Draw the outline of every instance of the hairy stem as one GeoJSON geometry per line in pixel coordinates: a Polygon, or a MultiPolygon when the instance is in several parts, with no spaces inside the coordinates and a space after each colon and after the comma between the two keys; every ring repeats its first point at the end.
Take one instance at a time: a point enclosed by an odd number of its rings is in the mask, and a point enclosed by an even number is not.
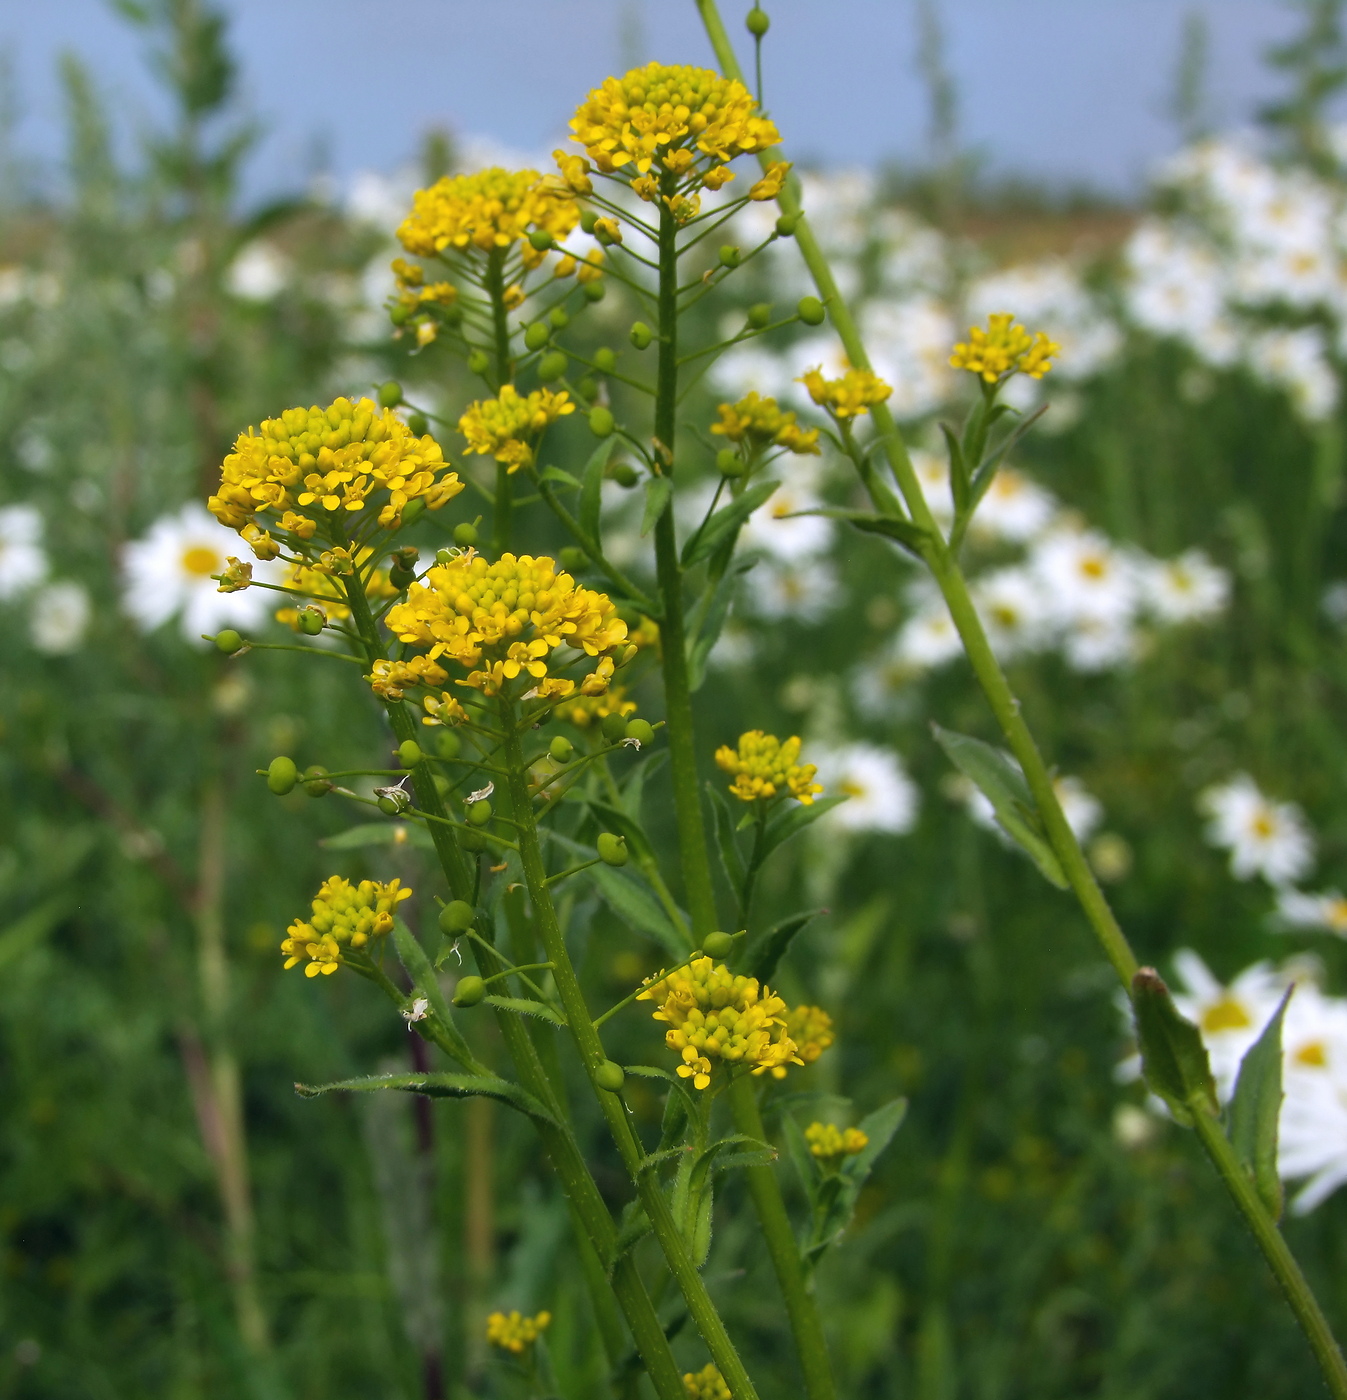
{"type": "MultiPolygon", "coordinates": [[[[504,255],[499,249],[487,255],[486,286],[491,302],[492,312],[495,391],[499,394],[501,387],[513,379],[503,273],[504,255]]],[[[506,465],[497,463],[492,538],[493,549],[499,555],[509,548],[513,509],[513,482],[506,465]]]]}

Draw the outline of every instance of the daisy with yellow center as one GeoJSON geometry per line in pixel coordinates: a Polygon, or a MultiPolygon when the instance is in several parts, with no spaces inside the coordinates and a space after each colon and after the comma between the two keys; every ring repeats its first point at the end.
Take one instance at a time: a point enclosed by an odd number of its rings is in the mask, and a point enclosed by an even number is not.
{"type": "Polygon", "coordinates": [[[295,919],[281,945],[286,970],[305,962],[305,976],[330,975],[353,953],[367,957],[371,940],[384,937],[393,930],[396,905],[411,896],[413,890],[401,887],[398,879],[385,883],[366,880],[355,886],[339,875],[325,881],[312,902],[312,912],[308,920],[295,919]]]}
{"type": "Polygon", "coordinates": [[[517,1310],[512,1310],[508,1315],[497,1310],[488,1316],[486,1330],[486,1338],[489,1344],[518,1356],[524,1353],[550,1325],[551,1313],[543,1310],[533,1317],[524,1316],[517,1310]]]}
{"type": "Polygon", "coordinates": [[[804,384],[813,402],[822,407],[837,420],[844,420],[866,414],[873,406],[883,402],[893,393],[892,388],[870,370],[850,369],[838,379],[825,379],[820,367],[807,372],[796,381],[804,384]]]}
{"type": "Polygon", "coordinates": [[[574,412],[576,407],[565,391],[555,392],[543,388],[521,396],[513,385],[507,384],[501,388],[498,398],[474,402],[461,417],[458,426],[466,440],[468,453],[492,456],[512,473],[533,463],[537,439],[551,423],[574,412]]]}
{"type": "Polygon", "coordinates": [[[751,392],[735,404],[722,404],[718,406],[719,422],[712,425],[711,432],[737,444],[744,445],[750,454],[775,446],[797,454],[820,454],[818,429],[801,429],[794,412],[781,410],[776,400],[751,392]]]}
{"type": "Polygon", "coordinates": [[[1052,358],[1060,353],[1061,347],[1041,331],[1032,334],[1009,313],[994,313],[989,316],[987,328],[970,327],[968,342],[957,343],[949,362],[952,368],[966,370],[977,375],[987,384],[994,384],[1016,372],[1040,380],[1052,367],[1052,358]]]}
{"type": "Polygon", "coordinates": [[[739,737],[737,748],[723,746],[714,754],[717,765],[735,778],[729,789],[735,796],[746,802],[788,795],[797,799],[804,805],[811,805],[815,796],[823,791],[823,786],[812,781],[817,770],[814,764],[800,764],[801,740],[797,735],[783,741],[762,731],[749,731],[739,737]]]}

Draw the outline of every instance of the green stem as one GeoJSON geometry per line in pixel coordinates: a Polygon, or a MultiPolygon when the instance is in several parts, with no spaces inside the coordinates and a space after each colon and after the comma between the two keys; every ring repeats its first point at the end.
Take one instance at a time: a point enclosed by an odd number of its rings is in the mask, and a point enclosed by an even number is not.
{"type": "MultiPolygon", "coordinates": [[[[512,380],[509,331],[504,296],[505,289],[503,276],[504,258],[502,251],[494,250],[487,257],[486,286],[491,302],[493,320],[495,389],[498,395],[503,386],[512,380]]],[[[496,469],[496,481],[493,515],[492,545],[498,556],[509,548],[513,501],[513,482],[506,465],[498,462],[496,469]]]]}
{"type": "MultiPolygon", "coordinates": [[[[836,1393],[821,1316],[814,1296],[808,1286],[795,1237],[774,1169],[769,1164],[746,1168],[747,1182],[784,1299],[796,1344],[808,1394],[811,1400],[834,1400],[836,1393]]],[[[767,1141],[754,1080],[743,1074],[730,1083],[729,1100],[737,1131],[758,1141],[767,1141]]]]}
{"type": "Polygon", "coordinates": [[[736,1400],[758,1400],[756,1391],[683,1240],[656,1174],[643,1169],[645,1150],[636,1135],[620,1095],[598,1088],[593,1076],[608,1057],[593,1024],[550,895],[537,827],[533,822],[522,743],[513,716],[503,715],[508,725],[507,757],[511,800],[520,824],[520,845],[523,870],[545,952],[554,965],[553,973],[570,1031],[621,1156],[637,1190],[657,1240],[700,1334],[736,1400]]]}

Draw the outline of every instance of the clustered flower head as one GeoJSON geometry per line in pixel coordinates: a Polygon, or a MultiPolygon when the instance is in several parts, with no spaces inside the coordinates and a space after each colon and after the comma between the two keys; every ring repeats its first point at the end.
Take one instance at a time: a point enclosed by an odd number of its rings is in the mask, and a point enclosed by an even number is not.
{"type": "Polygon", "coordinates": [[[616,666],[610,653],[626,642],[627,627],[607,595],[580,586],[550,558],[506,553],[493,564],[471,550],[431,569],[423,582],[411,584],[406,600],[391,607],[386,625],[405,644],[426,648],[430,663],[446,657],[471,672],[461,683],[494,696],[506,684],[525,674],[533,683],[522,699],[567,697],[578,689],[575,681],[549,674],[549,657],[562,645],[600,659],[598,667],[577,686],[582,695],[598,695],[606,691],[616,666]]]}
{"type": "Polygon", "coordinates": [[[797,382],[804,384],[812,400],[839,420],[859,416],[869,411],[871,407],[885,401],[892,393],[892,388],[870,370],[850,369],[838,379],[826,380],[820,367],[807,371],[797,382]]]}
{"type": "Polygon", "coordinates": [[[625,686],[611,686],[604,694],[596,696],[579,695],[565,701],[556,708],[557,717],[581,729],[586,729],[613,714],[626,718],[636,713],[637,703],[625,697],[627,693],[625,686]]]}
{"type": "Polygon", "coordinates": [[[747,443],[750,449],[757,450],[770,446],[778,446],[797,454],[820,454],[818,429],[801,429],[794,412],[782,410],[774,399],[751,392],[734,404],[720,404],[717,410],[721,421],[711,426],[711,432],[736,443],[747,443]]]}
{"type": "Polygon", "coordinates": [[[412,211],[396,232],[406,251],[418,256],[432,256],[444,253],[505,251],[519,242],[525,266],[536,266],[546,254],[533,248],[526,238],[531,230],[542,230],[561,240],[579,223],[579,210],[573,194],[563,183],[532,170],[509,171],[495,167],[474,174],[443,177],[429,188],[414,194],[412,211]]]}
{"type": "Polygon", "coordinates": [[[786,1028],[784,1001],[756,979],[737,974],[706,956],[696,956],[686,968],[657,976],[641,990],[636,999],[659,1002],[653,1018],[669,1024],[665,1042],[680,1053],[683,1062],[675,1070],[681,1078],[691,1078],[697,1090],[708,1088],[719,1064],[729,1069],[739,1065],[758,1075],[791,1064],[802,1064],[786,1028]]]}
{"type": "Polygon", "coordinates": [[[533,462],[535,441],[540,433],[554,421],[575,411],[575,406],[565,391],[554,392],[544,388],[521,396],[512,384],[503,385],[498,398],[473,402],[459,420],[459,430],[467,440],[468,453],[491,455],[511,473],[533,462]]]}
{"type": "Polygon", "coordinates": [[[812,1155],[826,1165],[834,1166],[846,1157],[859,1154],[869,1143],[868,1135],[858,1128],[838,1129],[835,1125],[815,1121],[806,1128],[804,1135],[812,1155]]]}
{"type": "Polygon", "coordinates": [[[550,1325],[551,1313],[543,1310],[533,1317],[525,1317],[517,1310],[512,1310],[508,1315],[498,1311],[492,1313],[487,1319],[486,1338],[490,1344],[516,1355],[521,1355],[550,1325]]]}
{"type": "Polygon", "coordinates": [[[835,1040],[832,1017],[820,1007],[806,1004],[796,1007],[787,1014],[786,1021],[788,1033],[796,1043],[798,1052],[806,1065],[816,1061],[824,1051],[832,1046],[835,1040]]]}
{"type": "Polygon", "coordinates": [[[811,805],[815,795],[823,791],[822,785],[813,782],[817,766],[810,764],[800,764],[801,739],[796,735],[784,741],[756,729],[740,736],[737,750],[724,745],[716,751],[715,760],[720,768],[735,778],[729,789],[734,795],[747,802],[789,794],[805,805],[811,805]]]}
{"type": "Polygon", "coordinates": [[[297,919],[291,924],[281,945],[287,970],[308,959],[305,971],[307,977],[336,972],[345,951],[366,949],[372,939],[386,936],[393,928],[393,915],[398,904],[412,895],[412,889],[401,887],[398,879],[385,883],[366,880],[355,886],[341,876],[333,876],[324,882],[312,902],[312,912],[308,921],[297,919]]]}
{"type": "MultiPolygon", "coordinates": [[[[573,136],[601,172],[621,171],[635,177],[632,184],[645,199],[655,198],[651,167],[714,189],[734,178],[726,165],[740,155],[758,152],[781,142],[775,124],[759,114],[756,101],[743,83],[707,69],[653,62],[619,77],[611,77],[589,94],[570,124],[573,136]]],[[[573,189],[587,171],[569,162],[562,171],[573,189]]],[[[774,193],[754,197],[772,198],[774,193]]]]}
{"type": "Polygon", "coordinates": [[[369,504],[380,503],[379,526],[397,526],[409,501],[421,499],[429,510],[438,509],[461,491],[464,485],[444,460],[440,445],[430,435],[416,437],[391,409],[381,409],[366,397],[355,402],[341,396],[326,408],[292,408],[239,436],[223,464],[221,485],[207,506],[221,523],[237,530],[260,558],[274,558],[279,548],[257,522],[257,517],[269,511],[279,517],[272,526],[304,542],[314,537],[320,517],[364,511],[369,504]]]}
{"type": "Polygon", "coordinates": [[[700,1372],[684,1374],[683,1379],[685,1389],[689,1400],[732,1400],[732,1393],[722,1375],[713,1363],[708,1363],[700,1372]]]}
{"type": "Polygon", "coordinates": [[[1016,323],[1013,314],[994,313],[989,316],[987,329],[976,326],[970,328],[968,341],[956,344],[949,363],[954,369],[963,369],[978,375],[987,383],[991,384],[1012,373],[1019,372],[1038,380],[1052,368],[1052,357],[1060,353],[1061,347],[1041,331],[1031,334],[1025,327],[1016,323]]]}

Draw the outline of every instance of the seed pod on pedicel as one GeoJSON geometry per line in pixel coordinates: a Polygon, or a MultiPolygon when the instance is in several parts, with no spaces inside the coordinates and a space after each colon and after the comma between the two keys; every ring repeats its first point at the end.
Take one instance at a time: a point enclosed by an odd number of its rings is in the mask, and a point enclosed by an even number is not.
{"type": "Polygon", "coordinates": [[[423,753],[419,744],[414,740],[410,739],[402,742],[398,748],[398,757],[401,768],[411,769],[417,766],[423,759],[423,753]]]}
{"type": "Polygon", "coordinates": [[[629,857],[624,838],[612,833],[599,833],[596,842],[596,849],[600,859],[607,865],[616,867],[625,866],[629,857]]]}
{"type": "Polygon", "coordinates": [[[244,641],[240,634],[234,629],[224,629],[215,636],[214,643],[218,651],[226,655],[233,655],[243,648],[244,641]]]}
{"type": "Polygon", "coordinates": [[[807,325],[814,326],[822,324],[825,318],[826,314],[823,302],[817,297],[810,295],[801,299],[797,306],[797,313],[801,321],[807,325]]]}
{"type": "Polygon", "coordinates": [[[529,232],[528,239],[532,247],[537,251],[542,252],[547,251],[555,247],[555,239],[551,233],[543,229],[534,229],[529,232]]]}
{"type": "MultiPolygon", "coordinates": [[[[425,414],[418,412],[413,412],[407,416],[407,427],[412,434],[419,437],[428,433],[429,423],[425,414]]],[[[403,512],[404,520],[409,510],[414,501],[408,503],[403,512]]]]}
{"type": "Polygon", "coordinates": [[[611,436],[616,426],[614,416],[610,409],[602,404],[590,410],[588,417],[589,426],[592,433],[597,437],[601,439],[611,436]]]}
{"type": "Polygon", "coordinates": [[[467,901],[455,899],[448,902],[441,910],[438,917],[439,929],[447,936],[453,936],[466,931],[475,924],[475,910],[467,901]]]}
{"type": "Polygon", "coordinates": [[[527,349],[532,352],[540,350],[549,341],[551,334],[551,328],[545,321],[535,321],[526,328],[524,336],[524,342],[527,349]]]}
{"type": "Polygon", "coordinates": [[[403,402],[403,389],[399,382],[390,380],[381,385],[378,391],[378,399],[381,406],[385,408],[395,408],[403,402]]]}
{"type": "Polygon", "coordinates": [[[775,230],[779,237],[792,237],[796,233],[801,217],[800,213],[782,214],[776,221],[775,230]]]}
{"type": "Polygon", "coordinates": [[[625,1079],[625,1073],[621,1066],[610,1060],[605,1060],[594,1070],[594,1081],[597,1086],[605,1091],[615,1093],[622,1089],[625,1079]]]}
{"type": "Polygon", "coordinates": [[[716,468],[724,477],[735,478],[744,475],[747,465],[740,453],[732,448],[719,449],[716,458],[716,468]]]}
{"type": "Polygon", "coordinates": [[[589,564],[589,557],[584,550],[576,546],[563,546],[558,555],[559,561],[565,569],[573,573],[583,569],[589,564]]]}
{"type": "Polygon", "coordinates": [[[751,35],[756,39],[760,39],[766,35],[770,27],[770,19],[766,12],[756,6],[749,12],[745,20],[746,27],[751,35]]]}
{"type": "Polygon", "coordinates": [[[478,349],[471,352],[467,360],[467,366],[472,373],[479,375],[485,375],[490,366],[490,359],[484,351],[478,349]]]}
{"type": "Polygon", "coordinates": [[[470,829],[458,832],[459,843],[464,850],[474,853],[481,853],[486,849],[487,843],[485,835],[479,831],[470,829]]]}
{"type": "Polygon", "coordinates": [[[328,771],[324,766],[315,764],[308,767],[303,774],[303,786],[306,794],[312,798],[319,798],[324,796],[332,790],[334,785],[326,776],[328,771]]]}
{"type": "Polygon", "coordinates": [[[486,995],[486,987],[482,977],[474,975],[469,975],[458,979],[452,1000],[455,1006],[464,1007],[471,1007],[479,1004],[486,995]]]}
{"type": "Polygon", "coordinates": [[[620,714],[611,714],[604,717],[601,723],[601,730],[606,741],[612,744],[618,743],[627,736],[626,731],[626,721],[620,714]]]}
{"type": "Polygon", "coordinates": [[[748,324],[755,329],[762,329],[770,325],[772,314],[772,307],[770,303],[759,303],[750,307],[747,314],[748,324]]]}
{"type": "Polygon", "coordinates": [[[597,280],[583,283],[582,294],[587,302],[594,303],[602,301],[606,294],[606,287],[603,281],[597,280]]]}
{"type": "Polygon", "coordinates": [[[407,502],[404,506],[401,513],[401,522],[404,526],[412,524],[421,517],[426,508],[425,498],[417,497],[407,502]]]}
{"type": "Polygon", "coordinates": [[[599,217],[598,213],[591,209],[586,208],[581,211],[580,220],[581,227],[584,232],[592,234],[596,223],[599,217]]]}
{"type": "Polygon", "coordinates": [[[640,718],[632,718],[626,722],[624,738],[636,740],[643,748],[654,741],[655,731],[649,722],[640,718]]]}
{"type": "Polygon", "coordinates": [[[565,329],[570,323],[570,317],[562,307],[556,306],[551,309],[548,314],[548,320],[551,326],[557,330],[565,329]]]}
{"type": "Polygon", "coordinates": [[[293,760],[284,756],[276,756],[269,764],[266,781],[270,791],[278,796],[285,795],[292,791],[298,779],[298,770],[293,760]]]}
{"type": "Polygon", "coordinates": [[[739,247],[732,245],[722,245],[719,250],[718,257],[720,265],[728,269],[738,268],[742,260],[742,253],[739,247]]]}
{"type": "Polygon", "coordinates": [[[466,819],[469,824],[476,827],[481,827],[490,821],[493,809],[489,800],[483,799],[468,805],[466,809],[466,819]]]}
{"type": "Polygon", "coordinates": [[[630,341],[637,350],[645,350],[652,343],[653,333],[649,326],[639,321],[632,325],[630,332],[630,341]]]}
{"type": "Polygon", "coordinates": [[[701,949],[708,956],[717,961],[722,961],[730,952],[733,946],[733,936],[727,932],[717,931],[707,934],[702,942],[701,949]]]}
{"type": "Polygon", "coordinates": [[[616,367],[617,359],[616,352],[609,347],[604,346],[595,350],[593,357],[594,366],[599,372],[607,374],[612,372],[616,367]]]}
{"type": "Polygon", "coordinates": [[[553,350],[542,356],[538,365],[538,371],[539,379],[544,383],[554,382],[565,375],[569,362],[567,355],[563,351],[553,350]]]}
{"type": "Polygon", "coordinates": [[[619,462],[612,465],[608,474],[616,482],[625,489],[629,489],[638,484],[639,475],[634,467],[629,462],[619,462]]]}
{"type": "Polygon", "coordinates": [[[549,753],[553,761],[563,765],[569,763],[574,756],[575,751],[573,743],[564,735],[558,735],[553,738],[549,747],[549,753]]]}
{"type": "Polygon", "coordinates": [[[456,545],[465,548],[475,546],[479,537],[478,531],[475,525],[469,522],[461,522],[453,529],[453,538],[456,545]]]}
{"type": "Polygon", "coordinates": [[[305,635],[312,636],[320,635],[325,626],[325,617],[318,607],[308,606],[301,609],[298,614],[298,618],[300,629],[305,635]]]}

